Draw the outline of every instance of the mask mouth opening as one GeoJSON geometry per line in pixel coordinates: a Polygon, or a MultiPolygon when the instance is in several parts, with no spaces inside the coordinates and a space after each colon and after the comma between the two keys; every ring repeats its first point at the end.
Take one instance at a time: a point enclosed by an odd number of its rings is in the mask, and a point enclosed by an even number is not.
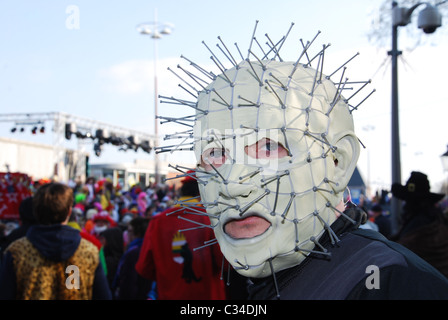
{"type": "Polygon", "coordinates": [[[233,239],[238,240],[249,239],[254,238],[263,234],[270,228],[272,224],[266,219],[258,215],[252,214],[247,214],[242,217],[237,219],[231,219],[225,223],[223,229],[226,234],[233,239]]]}

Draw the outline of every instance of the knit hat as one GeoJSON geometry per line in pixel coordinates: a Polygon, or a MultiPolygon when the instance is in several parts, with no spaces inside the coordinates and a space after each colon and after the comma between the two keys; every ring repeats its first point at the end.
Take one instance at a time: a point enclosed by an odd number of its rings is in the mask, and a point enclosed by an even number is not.
{"type": "Polygon", "coordinates": [[[185,173],[187,174],[181,181],[182,184],[190,182],[196,182],[195,175],[195,171],[191,170],[190,170],[185,173]]]}

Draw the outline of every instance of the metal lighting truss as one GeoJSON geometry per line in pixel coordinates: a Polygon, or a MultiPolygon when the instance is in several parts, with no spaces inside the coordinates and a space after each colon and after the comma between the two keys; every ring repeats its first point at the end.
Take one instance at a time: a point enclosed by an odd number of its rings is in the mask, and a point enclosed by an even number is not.
{"type": "MultiPolygon", "coordinates": [[[[101,145],[107,143],[118,146],[123,150],[132,150],[136,151],[140,148],[149,154],[155,144],[156,139],[155,135],[140,131],[121,127],[102,122],[65,113],[59,112],[38,112],[36,113],[16,113],[0,114],[0,122],[14,122],[16,126],[32,126],[37,124],[42,125],[49,121],[54,122],[53,131],[53,145],[55,149],[55,159],[57,164],[62,159],[64,139],[70,139],[73,134],[79,140],[88,139],[97,140],[94,147],[97,157],[101,152],[101,145]]],[[[78,143],[78,148],[82,143],[78,143]]]]}

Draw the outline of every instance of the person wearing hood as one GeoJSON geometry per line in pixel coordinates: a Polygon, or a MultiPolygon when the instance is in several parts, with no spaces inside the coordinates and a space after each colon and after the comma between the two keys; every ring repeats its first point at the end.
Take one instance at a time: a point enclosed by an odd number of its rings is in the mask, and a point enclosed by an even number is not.
{"type": "Polygon", "coordinates": [[[74,300],[111,299],[111,293],[99,259],[99,252],[96,246],[81,237],[79,231],[66,225],[72,212],[73,196],[73,189],[63,184],[54,182],[41,186],[36,192],[33,199],[33,211],[38,223],[30,227],[25,236],[11,243],[5,251],[3,263],[0,272],[0,300],[74,300]]]}

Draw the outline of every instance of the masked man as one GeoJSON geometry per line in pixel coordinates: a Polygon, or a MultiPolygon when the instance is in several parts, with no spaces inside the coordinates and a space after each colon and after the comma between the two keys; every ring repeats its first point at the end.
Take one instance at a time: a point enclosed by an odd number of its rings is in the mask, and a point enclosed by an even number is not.
{"type": "Polygon", "coordinates": [[[318,68],[314,69],[308,64],[280,60],[277,50],[272,50],[275,54],[274,59],[258,59],[255,54],[226,70],[216,77],[198,94],[194,130],[194,149],[198,163],[197,173],[202,201],[206,208],[217,240],[225,258],[238,273],[251,279],[250,297],[256,299],[281,299],[448,298],[448,281],[436,271],[406,249],[389,242],[379,234],[358,228],[366,219],[365,213],[344,203],[343,194],[355,168],[360,151],[349,103],[341,94],[345,83],[336,84],[322,73],[323,50],[319,56],[318,68]]]}

